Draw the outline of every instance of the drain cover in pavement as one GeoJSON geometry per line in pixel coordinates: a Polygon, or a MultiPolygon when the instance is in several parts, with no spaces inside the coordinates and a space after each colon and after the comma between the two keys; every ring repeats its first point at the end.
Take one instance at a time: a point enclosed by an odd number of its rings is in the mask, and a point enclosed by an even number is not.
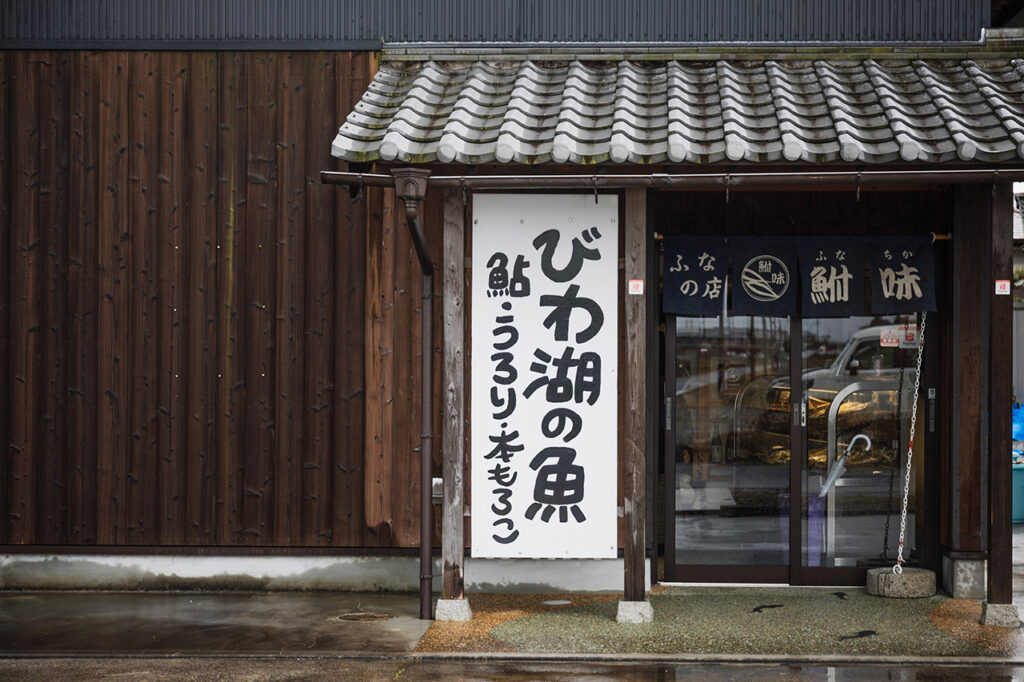
{"type": "Polygon", "coordinates": [[[354,612],[340,615],[335,617],[336,620],[343,621],[379,621],[391,619],[393,616],[384,613],[366,612],[354,612]]]}

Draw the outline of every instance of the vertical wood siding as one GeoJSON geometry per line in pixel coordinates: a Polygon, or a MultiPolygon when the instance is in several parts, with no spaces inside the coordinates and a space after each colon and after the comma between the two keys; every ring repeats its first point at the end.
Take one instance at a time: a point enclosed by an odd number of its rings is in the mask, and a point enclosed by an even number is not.
{"type": "MultiPolygon", "coordinates": [[[[353,200],[345,189],[320,185],[318,171],[338,165],[329,155],[330,139],[377,69],[369,53],[95,52],[2,51],[0,59],[0,437],[6,455],[0,463],[0,544],[147,546],[400,547],[418,545],[419,347],[420,277],[412,247],[391,191],[353,200]]],[[[440,226],[427,221],[430,240],[440,255],[440,226]]]]}
{"type": "MultiPolygon", "coordinates": [[[[7,463],[12,461],[14,453],[11,448],[9,424],[10,386],[9,370],[10,334],[10,277],[4,274],[0,274],[0,369],[4,374],[0,379],[0,458],[5,464],[0,465],[0,512],[4,512],[4,517],[0,517],[0,535],[7,537],[11,511],[8,503],[9,467],[7,463]]],[[[13,269],[10,254],[10,203],[8,188],[11,170],[14,164],[10,162],[9,137],[10,96],[11,82],[9,75],[10,53],[0,50],[0,273],[7,273],[13,269]]]]}

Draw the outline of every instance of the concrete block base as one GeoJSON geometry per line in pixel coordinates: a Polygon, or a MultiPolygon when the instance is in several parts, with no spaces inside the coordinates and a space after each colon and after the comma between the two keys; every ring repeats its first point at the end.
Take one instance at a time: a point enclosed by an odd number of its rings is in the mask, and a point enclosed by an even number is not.
{"type": "Polygon", "coordinates": [[[435,610],[435,620],[440,621],[467,621],[472,619],[472,612],[469,603],[467,599],[438,599],[435,610]]]}
{"type": "Polygon", "coordinates": [[[616,620],[620,623],[640,624],[645,623],[649,623],[653,621],[653,610],[649,601],[646,600],[642,601],[619,601],[616,620]]]}
{"type": "Polygon", "coordinates": [[[948,556],[942,556],[943,586],[946,592],[956,599],[985,599],[987,594],[986,585],[986,561],[981,559],[953,559],[948,556]]]}
{"type": "Polygon", "coordinates": [[[982,615],[980,620],[980,624],[994,626],[1003,627],[1020,628],[1021,624],[1017,608],[1014,604],[991,604],[983,601],[982,608],[982,615]]]}
{"type": "MultiPolygon", "coordinates": [[[[624,559],[486,559],[467,557],[465,561],[465,592],[556,594],[564,592],[580,591],[623,592],[624,559]]],[[[648,558],[644,567],[645,591],[650,589],[650,567],[648,558]]]]}
{"type": "Polygon", "coordinates": [[[868,570],[867,575],[866,590],[869,595],[892,598],[923,598],[933,596],[936,592],[936,579],[934,571],[924,569],[904,567],[902,574],[894,574],[891,567],[881,567],[868,570]]]}

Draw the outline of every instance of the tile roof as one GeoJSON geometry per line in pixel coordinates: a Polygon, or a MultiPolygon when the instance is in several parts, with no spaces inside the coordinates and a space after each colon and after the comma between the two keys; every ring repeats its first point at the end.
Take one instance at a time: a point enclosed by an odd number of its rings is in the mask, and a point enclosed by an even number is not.
{"type": "Polygon", "coordinates": [[[898,161],[923,163],[1012,161],[1024,157],[1024,60],[866,60],[842,61],[670,61],[568,62],[506,61],[385,63],[336,135],[331,152],[340,159],[357,162],[382,160],[406,163],[594,163],[839,162],[874,164],[898,161]]]}

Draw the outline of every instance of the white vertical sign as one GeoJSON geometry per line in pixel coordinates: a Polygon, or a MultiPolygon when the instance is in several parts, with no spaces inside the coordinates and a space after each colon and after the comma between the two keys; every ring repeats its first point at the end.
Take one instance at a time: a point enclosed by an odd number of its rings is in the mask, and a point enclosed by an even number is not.
{"type": "Polygon", "coordinates": [[[473,197],[472,354],[471,414],[472,550],[473,557],[611,558],[617,555],[617,470],[618,208],[615,196],[571,195],[478,194],[473,197]]]}

